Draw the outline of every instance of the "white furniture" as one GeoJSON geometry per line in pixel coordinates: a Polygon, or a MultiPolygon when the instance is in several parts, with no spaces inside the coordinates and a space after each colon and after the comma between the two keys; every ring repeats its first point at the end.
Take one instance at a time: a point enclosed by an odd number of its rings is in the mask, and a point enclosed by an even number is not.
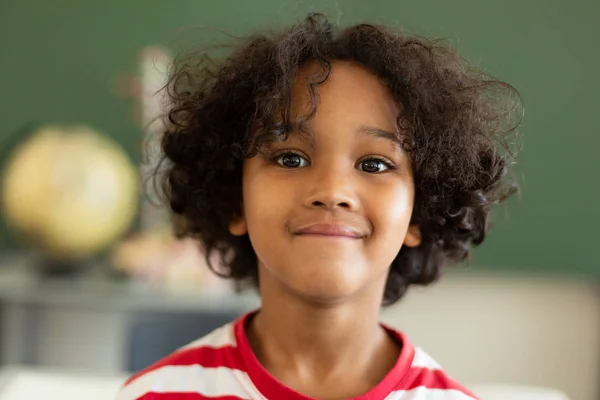
{"type": "MultiPolygon", "coordinates": [[[[22,368],[14,367],[0,370],[0,400],[16,400],[33,399],[56,400],[108,400],[115,399],[118,391],[125,380],[125,376],[104,375],[46,369],[22,368]]],[[[530,387],[492,384],[486,385],[471,385],[472,390],[483,400],[569,400],[567,396],[557,391],[551,389],[530,387]]]]}
{"type": "Polygon", "coordinates": [[[57,371],[46,369],[20,368],[14,367],[0,370],[0,400],[17,400],[34,399],[57,400],[108,400],[115,399],[118,391],[126,378],[121,376],[98,375],[67,371],[57,371]]]}
{"type": "Polygon", "coordinates": [[[525,386],[493,384],[481,384],[477,385],[471,385],[469,388],[483,400],[570,400],[564,393],[553,389],[525,386]]]}

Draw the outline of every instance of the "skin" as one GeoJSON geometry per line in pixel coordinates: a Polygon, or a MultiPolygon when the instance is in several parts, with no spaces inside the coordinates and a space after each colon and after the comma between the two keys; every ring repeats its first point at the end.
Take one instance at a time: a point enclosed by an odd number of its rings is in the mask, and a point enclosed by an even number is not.
{"type": "MultiPolygon", "coordinates": [[[[410,225],[414,199],[414,184],[409,155],[402,151],[397,139],[400,135],[396,121],[401,110],[384,84],[375,76],[360,66],[349,62],[333,62],[330,78],[316,89],[321,102],[306,134],[292,132],[286,141],[269,145],[256,156],[245,161],[243,172],[243,216],[230,223],[231,234],[248,235],[257,254],[262,308],[247,326],[249,340],[255,354],[263,366],[282,383],[305,395],[323,399],[345,399],[366,393],[378,383],[394,365],[401,349],[401,344],[392,339],[378,323],[381,302],[390,264],[403,246],[419,246],[421,239],[418,225],[410,225]]],[[[294,121],[307,113],[309,97],[305,81],[322,70],[315,63],[300,69],[293,84],[290,120],[294,121]]]]}

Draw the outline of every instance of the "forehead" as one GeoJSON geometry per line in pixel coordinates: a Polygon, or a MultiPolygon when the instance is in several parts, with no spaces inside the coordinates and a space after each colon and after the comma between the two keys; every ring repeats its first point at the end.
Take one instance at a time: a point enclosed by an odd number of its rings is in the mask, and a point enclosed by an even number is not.
{"type": "Polygon", "coordinates": [[[293,121],[310,112],[314,100],[318,99],[316,111],[312,123],[316,125],[335,123],[339,124],[375,126],[379,128],[397,132],[396,122],[401,109],[394,99],[389,88],[382,80],[360,65],[349,61],[334,61],[329,71],[317,62],[312,62],[301,68],[296,75],[292,85],[292,100],[290,110],[290,116],[293,121]],[[316,97],[311,97],[311,90],[315,92],[316,97]]]}

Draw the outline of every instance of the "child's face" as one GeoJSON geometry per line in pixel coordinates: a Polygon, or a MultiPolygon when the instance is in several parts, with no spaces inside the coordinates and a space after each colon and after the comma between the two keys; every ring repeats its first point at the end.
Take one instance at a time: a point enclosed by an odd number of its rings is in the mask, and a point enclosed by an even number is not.
{"type": "MultiPolygon", "coordinates": [[[[410,158],[393,138],[398,136],[396,120],[400,111],[387,89],[376,77],[359,66],[346,62],[335,62],[329,79],[317,89],[320,99],[318,110],[311,122],[308,136],[292,133],[286,141],[269,145],[265,152],[247,160],[243,170],[243,218],[232,222],[230,227],[233,234],[248,233],[258,258],[261,285],[280,285],[307,299],[329,302],[347,299],[368,289],[380,293],[385,283],[389,267],[402,245],[417,246],[421,241],[418,227],[409,225],[413,208],[414,188],[410,158]]],[[[305,81],[311,73],[320,72],[320,67],[312,64],[301,70],[293,84],[291,122],[306,114],[308,97],[305,81]]]]}

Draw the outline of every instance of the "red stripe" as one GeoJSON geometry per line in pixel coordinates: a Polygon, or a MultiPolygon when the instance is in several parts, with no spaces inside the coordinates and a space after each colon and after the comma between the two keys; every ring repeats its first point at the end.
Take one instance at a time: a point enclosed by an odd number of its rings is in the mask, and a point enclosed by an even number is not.
{"type": "Polygon", "coordinates": [[[218,348],[206,347],[200,347],[187,349],[176,352],[139,372],[134,375],[126,381],[125,385],[129,384],[141,376],[154,370],[167,366],[184,366],[197,365],[208,368],[223,367],[239,370],[244,370],[237,348],[230,345],[218,348]]]}
{"type": "Polygon", "coordinates": [[[404,377],[399,383],[395,390],[412,390],[420,387],[424,387],[429,389],[456,390],[474,398],[478,398],[473,393],[452,379],[448,377],[445,372],[441,370],[418,367],[411,367],[404,377]]]}
{"type": "Polygon", "coordinates": [[[236,396],[231,396],[227,395],[214,397],[207,397],[202,395],[198,393],[147,393],[140,397],[135,400],[247,400],[236,396]]]}

